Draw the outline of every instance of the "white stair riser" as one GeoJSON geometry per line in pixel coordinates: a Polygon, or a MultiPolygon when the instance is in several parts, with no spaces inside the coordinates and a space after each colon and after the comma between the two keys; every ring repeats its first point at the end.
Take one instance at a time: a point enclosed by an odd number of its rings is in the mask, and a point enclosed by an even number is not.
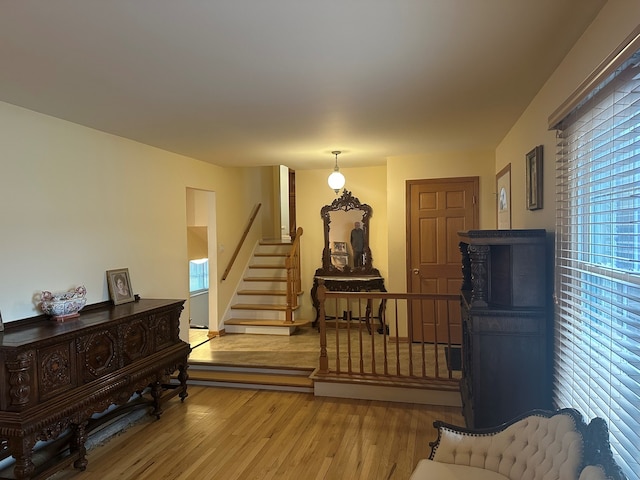
{"type": "Polygon", "coordinates": [[[286,269],[257,268],[249,268],[247,276],[254,277],[279,278],[286,279],[286,269]]]}
{"type": "Polygon", "coordinates": [[[286,311],[258,310],[232,309],[231,314],[231,319],[237,318],[248,319],[284,320],[286,319],[286,311]]]}
{"type": "Polygon", "coordinates": [[[239,294],[238,299],[239,303],[248,304],[257,304],[286,305],[286,295],[269,295],[247,294],[239,294]]]}
{"type": "Polygon", "coordinates": [[[281,268],[285,268],[285,258],[283,257],[267,256],[269,257],[257,256],[253,256],[250,264],[257,265],[276,265],[281,268]]]}
{"type": "Polygon", "coordinates": [[[286,282],[276,281],[243,281],[242,284],[241,290],[286,290],[286,282]]]}
{"type": "Polygon", "coordinates": [[[291,336],[297,327],[289,327],[291,328],[283,327],[255,326],[246,325],[227,325],[224,330],[228,333],[240,333],[253,334],[276,335],[291,336]]]}
{"type": "Polygon", "coordinates": [[[279,253],[288,254],[291,249],[291,245],[259,245],[256,250],[256,253],[279,253]]]}

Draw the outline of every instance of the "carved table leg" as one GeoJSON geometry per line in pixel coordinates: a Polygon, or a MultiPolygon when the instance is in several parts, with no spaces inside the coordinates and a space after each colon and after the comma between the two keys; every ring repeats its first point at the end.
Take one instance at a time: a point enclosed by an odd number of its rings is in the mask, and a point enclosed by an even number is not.
{"type": "Polygon", "coordinates": [[[151,394],[153,398],[154,402],[153,404],[154,408],[151,414],[156,416],[158,420],[163,412],[161,407],[161,403],[162,387],[161,382],[157,380],[151,386],[151,394]]]}
{"type": "Polygon", "coordinates": [[[318,324],[319,314],[319,301],[317,297],[317,290],[318,288],[317,279],[314,278],[314,283],[313,285],[310,293],[312,301],[313,308],[314,308],[316,313],[315,318],[312,323],[312,328],[316,328],[318,324]]]}
{"type": "Polygon", "coordinates": [[[78,453],[79,457],[74,463],[74,467],[79,470],[84,471],[89,461],[86,458],[86,448],[85,444],[86,440],[86,427],[87,423],[86,421],[79,424],[75,425],[73,436],[71,444],[70,449],[72,453],[78,453]]]}
{"type": "Polygon", "coordinates": [[[187,370],[189,365],[185,362],[185,364],[179,366],[179,370],[178,379],[181,385],[181,391],[178,395],[183,403],[188,394],[187,389],[187,381],[189,377],[187,370]]]}
{"type": "Polygon", "coordinates": [[[378,317],[380,325],[377,331],[380,334],[389,334],[389,327],[386,323],[386,299],[381,299],[381,301],[378,310],[378,317]]]}
{"type": "Polygon", "coordinates": [[[14,466],[14,474],[17,479],[27,479],[31,478],[35,470],[35,466],[32,460],[32,449],[35,443],[34,439],[30,436],[26,437],[12,438],[9,439],[9,449],[16,462],[14,466]]]}
{"type": "Polygon", "coordinates": [[[366,326],[367,330],[370,335],[372,334],[371,325],[372,300],[371,299],[367,299],[366,303],[365,316],[366,326]]]}

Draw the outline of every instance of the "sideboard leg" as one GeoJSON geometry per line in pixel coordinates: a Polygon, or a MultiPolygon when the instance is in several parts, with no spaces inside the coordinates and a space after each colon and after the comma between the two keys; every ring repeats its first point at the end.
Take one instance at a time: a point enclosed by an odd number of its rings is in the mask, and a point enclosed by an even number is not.
{"type": "Polygon", "coordinates": [[[158,420],[163,412],[161,407],[162,385],[160,381],[155,381],[151,386],[151,394],[153,398],[153,404],[154,408],[151,415],[155,415],[158,420]]]}
{"type": "Polygon", "coordinates": [[[187,381],[189,377],[187,370],[189,365],[185,362],[184,364],[179,366],[179,370],[178,379],[180,381],[181,389],[179,396],[183,403],[188,395],[187,388],[187,381]]]}
{"type": "Polygon", "coordinates": [[[32,449],[35,443],[32,436],[25,437],[11,438],[9,440],[9,449],[12,455],[16,460],[14,467],[14,474],[17,479],[21,480],[31,478],[35,471],[35,466],[32,460],[32,449]]]}
{"type": "Polygon", "coordinates": [[[85,444],[86,440],[86,429],[87,421],[79,423],[75,426],[74,431],[71,447],[71,451],[74,453],[78,453],[79,457],[74,463],[74,468],[83,471],[87,468],[88,461],[86,458],[86,448],[85,444]]]}

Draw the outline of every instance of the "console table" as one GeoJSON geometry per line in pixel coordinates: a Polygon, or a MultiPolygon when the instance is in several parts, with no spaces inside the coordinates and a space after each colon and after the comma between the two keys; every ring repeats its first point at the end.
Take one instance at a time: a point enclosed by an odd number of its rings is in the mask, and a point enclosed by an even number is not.
{"type": "Polygon", "coordinates": [[[44,478],[72,463],[76,469],[84,470],[87,464],[85,442],[90,432],[109,418],[138,405],[151,407],[151,414],[159,418],[162,412],[161,401],[177,394],[183,401],[187,396],[187,360],[191,349],[179,336],[179,318],[185,300],[141,300],[116,306],[108,302],[85,307],[78,318],[62,323],[56,322],[44,315],[5,324],[5,331],[0,334],[0,458],[14,457],[12,477],[19,479],[44,478]],[[169,377],[178,369],[179,385],[169,386],[169,377]],[[38,452],[37,459],[32,452],[38,441],[49,442],[38,452]],[[98,418],[94,415],[106,411],[112,404],[121,406],[98,418]]]}
{"type": "MultiPolygon", "coordinates": [[[[386,292],[384,284],[384,278],[380,276],[371,276],[367,275],[359,276],[353,276],[339,275],[333,276],[315,275],[313,285],[311,292],[312,303],[316,311],[316,316],[312,325],[316,327],[319,316],[319,302],[317,296],[317,289],[321,280],[328,291],[353,292],[371,292],[373,291],[386,292]]],[[[378,309],[378,319],[380,323],[378,333],[383,333],[385,327],[383,319],[383,313],[386,301],[382,300],[378,309]]],[[[371,305],[368,301],[366,316],[370,318],[371,305]]]]}

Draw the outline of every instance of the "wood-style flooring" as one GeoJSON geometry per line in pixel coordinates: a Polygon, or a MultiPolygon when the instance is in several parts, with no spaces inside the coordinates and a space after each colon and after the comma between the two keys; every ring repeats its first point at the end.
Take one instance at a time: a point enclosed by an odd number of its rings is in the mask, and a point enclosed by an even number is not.
{"type": "Polygon", "coordinates": [[[437,419],[462,425],[462,418],[457,408],[347,399],[317,398],[311,394],[190,386],[188,398],[182,404],[177,397],[166,402],[160,421],[150,416],[88,452],[88,467],[84,473],[69,469],[54,475],[55,480],[99,479],[104,480],[184,479],[195,480],[269,479],[288,480],[378,480],[407,479],[419,460],[429,455],[428,443],[437,437],[432,422],[437,419]]]}
{"type": "Polygon", "coordinates": [[[311,327],[299,328],[292,336],[245,334],[228,334],[216,337],[204,343],[207,337],[207,330],[190,329],[190,343],[193,349],[189,361],[198,362],[207,362],[232,365],[273,366],[281,366],[307,368],[316,368],[318,363],[320,344],[317,330],[311,327]]]}

